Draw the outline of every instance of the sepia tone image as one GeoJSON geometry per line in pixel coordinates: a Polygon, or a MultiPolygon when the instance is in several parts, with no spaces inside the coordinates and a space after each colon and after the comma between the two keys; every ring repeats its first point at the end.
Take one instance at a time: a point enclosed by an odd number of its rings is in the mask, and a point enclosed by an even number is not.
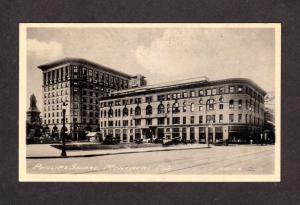
{"type": "Polygon", "coordinates": [[[280,24],[202,24],[20,24],[20,98],[19,167],[20,181],[201,181],[280,181],[280,40],[281,36],[280,24]]]}

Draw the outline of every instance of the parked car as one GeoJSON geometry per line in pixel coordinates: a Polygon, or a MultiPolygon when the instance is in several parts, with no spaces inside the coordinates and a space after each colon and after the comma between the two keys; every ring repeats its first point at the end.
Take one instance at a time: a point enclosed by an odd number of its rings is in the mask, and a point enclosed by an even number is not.
{"type": "Polygon", "coordinates": [[[155,138],[153,142],[156,144],[163,143],[163,138],[155,138]]]}
{"type": "Polygon", "coordinates": [[[223,140],[221,139],[216,139],[215,142],[216,147],[217,146],[224,145],[223,140]]]}
{"type": "Polygon", "coordinates": [[[181,138],[179,137],[174,137],[176,138],[172,138],[172,143],[176,145],[180,143],[181,143],[181,138]]]}
{"type": "Polygon", "coordinates": [[[136,140],[135,138],[135,143],[139,144],[143,143],[143,139],[141,138],[137,138],[136,140]]]}
{"type": "Polygon", "coordinates": [[[170,139],[163,139],[163,143],[162,141],[163,146],[166,146],[174,144],[172,143],[174,142],[170,139]]]}
{"type": "Polygon", "coordinates": [[[121,141],[109,135],[107,136],[106,137],[103,142],[103,144],[112,145],[113,144],[117,144],[121,141]]]}

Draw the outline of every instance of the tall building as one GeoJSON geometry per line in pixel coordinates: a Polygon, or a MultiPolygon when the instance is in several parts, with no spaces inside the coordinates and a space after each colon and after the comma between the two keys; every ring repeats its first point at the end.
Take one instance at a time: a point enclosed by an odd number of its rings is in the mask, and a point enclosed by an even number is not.
{"type": "Polygon", "coordinates": [[[78,58],[66,58],[39,66],[37,67],[43,71],[43,93],[44,99],[43,120],[43,124],[48,126],[52,130],[53,128],[61,130],[62,126],[62,105],[64,101],[67,105],[66,110],[66,126],[73,140],[77,140],[84,136],[85,131],[99,130],[99,110],[98,101],[100,97],[108,96],[111,92],[126,89],[129,87],[129,81],[132,76],[127,74],[87,60],[78,58]]]}
{"type": "Polygon", "coordinates": [[[107,96],[100,99],[100,126],[104,136],[111,135],[125,142],[128,142],[138,138],[172,138],[177,137],[188,140],[192,139],[200,143],[206,143],[208,138],[212,142],[228,139],[232,143],[246,143],[251,139],[256,140],[262,131],[264,123],[264,97],[267,93],[252,81],[248,79],[238,78],[210,81],[206,78],[200,78],[157,85],[147,86],[113,92],[111,96],[107,96]]]}

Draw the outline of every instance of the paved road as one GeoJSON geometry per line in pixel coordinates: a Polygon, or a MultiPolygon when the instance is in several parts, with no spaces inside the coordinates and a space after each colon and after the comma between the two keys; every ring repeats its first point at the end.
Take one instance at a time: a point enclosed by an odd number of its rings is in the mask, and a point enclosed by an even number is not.
{"type": "Polygon", "coordinates": [[[273,174],[274,168],[274,155],[275,147],[271,145],[267,146],[244,145],[238,146],[215,146],[209,149],[205,148],[199,149],[166,151],[128,154],[123,154],[91,157],[44,159],[27,159],[27,169],[28,173],[49,173],[61,174],[65,173],[80,174],[273,174]]]}

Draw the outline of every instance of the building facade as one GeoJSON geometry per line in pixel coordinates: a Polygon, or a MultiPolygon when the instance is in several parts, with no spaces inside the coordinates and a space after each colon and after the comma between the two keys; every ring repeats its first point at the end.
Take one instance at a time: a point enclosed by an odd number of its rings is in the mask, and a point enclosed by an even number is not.
{"type": "Polygon", "coordinates": [[[126,142],[133,141],[138,138],[167,138],[171,139],[177,137],[187,140],[194,140],[200,143],[207,143],[208,138],[211,143],[227,139],[232,143],[247,143],[251,139],[255,141],[259,136],[262,131],[264,123],[264,97],[267,93],[252,81],[248,79],[243,79],[239,78],[211,81],[205,78],[187,81],[135,88],[113,92],[111,96],[102,97],[100,100],[100,128],[105,136],[110,135],[120,139],[121,141],[126,142]]]}
{"type": "Polygon", "coordinates": [[[66,127],[73,140],[78,140],[83,136],[85,131],[95,131],[99,130],[99,98],[108,96],[111,92],[126,89],[128,89],[131,76],[129,75],[84,59],[74,58],[66,58],[57,61],[38,66],[43,72],[43,93],[44,107],[42,116],[43,118],[43,125],[48,126],[50,130],[54,131],[61,130],[62,126],[62,105],[65,101],[67,105],[66,110],[66,127]]]}

